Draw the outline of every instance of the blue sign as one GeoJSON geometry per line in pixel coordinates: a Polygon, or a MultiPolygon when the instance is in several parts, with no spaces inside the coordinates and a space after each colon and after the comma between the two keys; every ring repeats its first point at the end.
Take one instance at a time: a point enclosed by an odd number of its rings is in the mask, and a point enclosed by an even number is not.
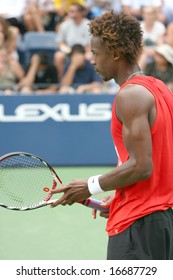
{"type": "Polygon", "coordinates": [[[0,143],[1,155],[15,151],[22,151],[34,153],[44,158],[51,164],[55,166],[88,165],[115,165],[117,161],[116,155],[112,140],[110,131],[111,109],[114,96],[110,95],[70,95],[22,96],[0,96],[0,128],[1,134],[0,143]]]}

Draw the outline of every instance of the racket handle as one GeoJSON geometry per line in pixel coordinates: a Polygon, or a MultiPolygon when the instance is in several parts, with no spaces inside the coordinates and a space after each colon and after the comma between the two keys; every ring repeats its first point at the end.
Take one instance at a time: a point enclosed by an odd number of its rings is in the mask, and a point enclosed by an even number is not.
{"type": "MultiPolygon", "coordinates": [[[[85,200],[78,201],[78,203],[90,208],[95,209],[102,212],[109,212],[109,208],[106,208],[100,205],[103,204],[103,201],[91,198],[89,198],[85,200]]],[[[50,204],[55,202],[56,201],[58,200],[56,199],[52,199],[54,200],[50,200],[46,201],[43,205],[42,203],[42,206],[50,204]]]]}
{"type": "Polygon", "coordinates": [[[102,212],[109,212],[109,208],[106,208],[100,205],[103,204],[103,201],[91,198],[88,198],[88,199],[77,202],[79,203],[87,207],[88,207],[98,210],[102,212]]]}

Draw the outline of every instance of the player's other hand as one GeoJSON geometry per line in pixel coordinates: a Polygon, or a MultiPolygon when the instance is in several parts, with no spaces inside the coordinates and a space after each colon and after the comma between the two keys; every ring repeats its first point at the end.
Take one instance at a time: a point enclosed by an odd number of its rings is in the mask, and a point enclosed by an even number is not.
{"type": "MultiPolygon", "coordinates": [[[[109,195],[102,199],[103,203],[100,205],[106,209],[109,209],[111,201],[113,200],[114,196],[115,195],[109,195]]],[[[109,216],[109,210],[108,212],[104,212],[100,211],[100,216],[106,218],[110,217],[109,216]]],[[[95,209],[93,210],[92,211],[92,215],[95,220],[97,216],[97,210],[95,209]]]]}

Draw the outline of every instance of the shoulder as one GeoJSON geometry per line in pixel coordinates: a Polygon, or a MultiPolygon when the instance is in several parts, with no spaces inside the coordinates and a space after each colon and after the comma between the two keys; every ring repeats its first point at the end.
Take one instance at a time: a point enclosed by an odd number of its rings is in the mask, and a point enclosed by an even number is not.
{"type": "Polygon", "coordinates": [[[124,87],[125,88],[119,90],[118,94],[116,96],[116,108],[117,113],[121,115],[126,113],[127,114],[132,115],[141,114],[145,114],[149,113],[150,109],[155,105],[155,100],[153,95],[148,89],[141,85],[137,84],[128,84],[128,85],[124,87]]]}
{"type": "Polygon", "coordinates": [[[145,86],[138,84],[127,84],[126,86],[121,89],[121,87],[117,95],[117,99],[124,101],[127,101],[132,100],[134,102],[136,100],[145,100],[150,99],[154,96],[153,95],[145,86]]]}

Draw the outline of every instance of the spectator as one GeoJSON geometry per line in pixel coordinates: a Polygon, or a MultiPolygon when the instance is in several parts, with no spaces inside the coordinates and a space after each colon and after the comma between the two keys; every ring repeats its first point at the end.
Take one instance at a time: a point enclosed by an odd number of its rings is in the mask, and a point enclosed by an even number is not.
{"type": "Polygon", "coordinates": [[[18,28],[14,27],[15,26],[10,26],[9,24],[4,18],[0,17],[0,48],[6,46],[7,51],[9,55],[10,56],[15,59],[18,60],[19,60],[19,58],[17,50],[17,43],[19,32],[18,28]]]}
{"type": "Polygon", "coordinates": [[[173,47],[173,22],[170,22],[167,26],[165,34],[163,34],[163,35],[159,37],[158,44],[162,44],[166,43],[173,47]]]}
{"type": "Polygon", "coordinates": [[[85,14],[86,10],[85,7],[79,4],[75,3],[74,3],[69,7],[68,17],[60,26],[59,31],[57,35],[57,41],[59,49],[55,54],[55,65],[59,74],[60,78],[62,77],[64,66],[66,55],[66,54],[70,52],[71,47],[75,44],[80,44],[85,47],[85,51],[88,52],[90,51],[90,37],[88,27],[89,20],[85,18],[85,14]]]}
{"type": "Polygon", "coordinates": [[[18,88],[19,88],[21,92],[26,94],[34,92],[38,94],[57,92],[58,83],[59,83],[57,72],[55,66],[50,64],[47,53],[41,53],[39,54],[35,54],[32,56],[30,65],[28,67],[27,73],[20,83],[18,84],[18,88]]]}
{"type": "Polygon", "coordinates": [[[7,20],[10,24],[10,25],[14,26],[18,28],[21,34],[23,34],[27,31],[42,31],[46,30],[47,26],[52,23],[51,21],[54,14],[54,6],[52,0],[15,0],[15,2],[12,0],[0,0],[0,15],[7,20]]]}
{"type": "Polygon", "coordinates": [[[0,48],[0,89],[6,94],[12,94],[17,84],[24,76],[24,71],[22,67],[17,60],[9,56],[7,49],[4,45],[3,47],[0,48]]]}
{"type": "Polygon", "coordinates": [[[24,25],[26,30],[24,31],[37,31],[41,32],[45,31],[44,25],[42,21],[43,14],[39,7],[40,1],[29,1],[26,6],[23,15],[23,19],[24,25]]]}
{"type": "Polygon", "coordinates": [[[57,21],[55,5],[54,0],[37,0],[37,5],[39,10],[41,14],[41,17],[42,23],[44,27],[45,31],[55,31],[56,21],[57,21]]]}
{"type": "Polygon", "coordinates": [[[59,27],[62,22],[67,18],[69,8],[71,5],[71,4],[75,2],[76,3],[84,6],[85,5],[85,1],[83,0],[53,0],[55,8],[55,28],[54,28],[57,32],[59,31],[59,27]]]}
{"type": "Polygon", "coordinates": [[[161,10],[162,12],[162,8],[163,0],[139,0],[140,3],[142,8],[150,6],[154,8],[155,8],[156,12],[157,10],[157,14],[159,17],[161,10]]]}
{"type": "Polygon", "coordinates": [[[157,15],[157,20],[159,20],[163,21],[162,4],[162,0],[122,0],[122,10],[129,13],[130,14],[134,16],[139,20],[143,20],[142,9],[149,6],[155,8],[157,15]]]}
{"type": "Polygon", "coordinates": [[[53,0],[36,0],[34,1],[30,1],[27,6],[23,17],[24,18],[24,22],[27,29],[27,31],[54,31],[55,29],[57,19],[56,16],[56,12],[55,5],[53,0]]]}
{"type": "Polygon", "coordinates": [[[157,45],[157,43],[158,37],[162,36],[166,31],[166,28],[163,23],[159,22],[157,18],[157,10],[156,8],[151,6],[147,6],[142,9],[142,14],[143,20],[141,23],[141,27],[143,31],[144,45],[147,46],[153,46],[157,45]]]}
{"type": "Polygon", "coordinates": [[[18,61],[19,61],[19,55],[17,49],[17,44],[18,40],[19,32],[18,28],[17,28],[13,26],[9,26],[8,31],[8,38],[6,42],[6,46],[7,46],[8,53],[10,56],[18,61]]]}
{"type": "Polygon", "coordinates": [[[8,29],[9,27],[7,21],[1,17],[0,18],[0,48],[4,46],[4,45],[7,41],[9,37],[9,29],[8,29]]]}
{"type": "Polygon", "coordinates": [[[126,12],[140,20],[142,19],[141,12],[141,5],[140,0],[122,0],[121,3],[121,5],[122,11],[126,12]]]}
{"type": "Polygon", "coordinates": [[[85,59],[85,50],[83,46],[78,44],[77,44],[72,47],[72,48],[69,61],[67,63],[65,69],[65,74],[63,75],[62,82],[61,80],[62,85],[59,92],[62,93],[67,92],[71,93],[73,92],[80,93],[91,92],[95,93],[99,93],[101,89],[102,81],[100,77],[98,77],[92,65],[89,61],[85,59]]]}
{"type": "Polygon", "coordinates": [[[25,25],[23,20],[23,16],[28,2],[30,1],[28,0],[4,0],[0,0],[0,16],[7,20],[10,24],[10,25],[14,26],[18,28],[21,34],[23,34],[25,31],[25,25]]]}
{"type": "Polygon", "coordinates": [[[83,0],[53,0],[54,2],[55,8],[58,15],[62,18],[67,15],[69,9],[71,5],[71,4],[76,3],[77,3],[84,6],[85,5],[85,1],[83,0]]]}
{"type": "Polygon", "coordinates": [[[149,6],[143,8],[142,13],[143,20],[141,23],[141,27],[143,31],[144,49],[143,55],[141,56],[140,61],[139,63],[141,68],[143,69],[148,62],[150,62],[150,57],[154,56],[153,55],[153,49],[159,42],[159,38],[161,38],[166,31],[166,26],[165,28],[164,24],[157,20],[157,12],[156,8],[149,6]]]}
{"type": "Polygon", "coordinates": [[[166,44],[162,44],[164,45],[157,46],[154,51],[153,61],[147,65],[146,66],[145,70],[144,68],[144,73],[149,76],[152,76],[161,80],[172,90],[173,90],[173,48],[170,46],[166,44]]]}

